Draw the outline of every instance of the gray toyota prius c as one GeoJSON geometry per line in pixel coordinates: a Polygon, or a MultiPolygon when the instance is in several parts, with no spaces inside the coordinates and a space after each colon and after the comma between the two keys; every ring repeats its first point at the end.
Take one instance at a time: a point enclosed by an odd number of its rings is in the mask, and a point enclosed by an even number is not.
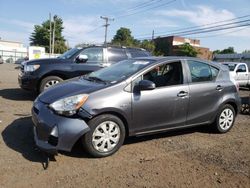
{"type": "Polygon", "coordinates": [[[203,60],[197,58],[179,57],[149,57],[147,58],[141,58],[125,60],[84,76],[68,80],[60,84],[54,86],[40,94],[34,102],[32,110],[32,117],[34,124],[34,138],[37,146],[42,150],[51,154],[57,154],[58,151],[70,151],[76,142],[80,140],[83,145],[84,150],[94,157],[106,157],[116,152],[122,145],[126,137],[157,133],[173,129],[190,127],[200,125],[213,126],[218,133],[226,133],[232,128],[240,106],[240,100],[237,87],[230,78],[228,68],[221,64],[203,60]]]}

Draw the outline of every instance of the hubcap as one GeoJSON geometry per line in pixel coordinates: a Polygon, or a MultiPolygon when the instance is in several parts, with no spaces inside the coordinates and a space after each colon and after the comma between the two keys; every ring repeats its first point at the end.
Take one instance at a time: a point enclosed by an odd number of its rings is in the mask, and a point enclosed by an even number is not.
{"type": "Polygon", "coordinates": [[[50,80],[45,84],[44,89],[47,89],[52,86],[59,83],[59,81],[57,80],[50,80]]]}
{"type": "Polygon", "coordinates": [[[232,110],[228,108],[227,108],[225,109],[224,109],[220,115],[219,120],[219,125],[221,129],[226,130],[230,128],[232,126],[234,118],[234,115],[232,110]]]}
{"type": "Polygon", "coordinates": [[[115,122],[111,121],[106,121],[97,126],[93,133],[92,138],[92,143],[95,149],[100,152],[108,152],[112,150],[118,143],[120,138],[120,129],[118,125],[115,122]]]}

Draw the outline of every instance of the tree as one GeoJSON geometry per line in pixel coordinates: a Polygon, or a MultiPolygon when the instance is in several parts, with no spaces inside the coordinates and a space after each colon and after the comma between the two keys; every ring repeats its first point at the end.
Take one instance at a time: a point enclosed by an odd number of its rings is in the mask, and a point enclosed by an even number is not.
{"type": "Polygon", "coordinates": [[[250,50],[245,50],[241,53],[250,53],[250,50]]]}
{"type": "Polygon", "coordinates": [[[118,30],[117,30],[116,34],[113,38],[111,42],[112,44],[126,46],[134,46],[135,41],[136,42],[134,38],[132,37],[130,29],[122,27],[118,30]]]}
{"type": "Polygon", "coordinates": [[[233,47],[229,47],[225,49],[220,52],[222,54],[228,54],[235,53],[234,48],[233,47]]]}
{"type": "Polygon", "coordinates": [[[149,40],[144,40],[140,43],[140,47],[145,49],[151,52],[154,52],[155,48],[154,42],[153,42],[149,40]]]}
{"type": "MultiPolygon", "coordinates": [[[[34,27],[34,31],[31,35],[30,38],[31,43],[29,44],[33,45],[45,47],[46,52],[49,52],[49,39],[50,31],[49,33],[50,27],[50,22],[51,21],[47,20],[40,25],[35,25],[34,27]]],[[[54,22],[56,23],[55,34],[55,41],[54,52],[57,53],[62,53],[66,51],[67,50],[67,46],[66,46],[64,37],[62,36],[63,26],[63,22],[61,18],[57,16],[54,16],[54,21],[52,24],[52,29],[54,25],[54,22]]]]}
{"type": "Polygon", "coordinates": [[[228,48],[221,50],[217,50],[213,51],[213,54],[226,54],[237,53],[235,52],[233,47],[228,47],[228,48]]]}
{"type": "Polygon", "coordinates": [[[198,53],[199,53],[195,48],[188,43],[184,43],[186,44],[179,45],[179,48],[178,55],[187,56],[193,57],[197,57],[198,53]]]}
{"type": "Polygon", "coordinates": [[[167,42],[163,40],[159,37],[157,39],[156,37],[154,44],[155,42],[155,46],[154,55],[161,56],[161,55],[166,56],[170,54],[170,44],[167,42]]]}

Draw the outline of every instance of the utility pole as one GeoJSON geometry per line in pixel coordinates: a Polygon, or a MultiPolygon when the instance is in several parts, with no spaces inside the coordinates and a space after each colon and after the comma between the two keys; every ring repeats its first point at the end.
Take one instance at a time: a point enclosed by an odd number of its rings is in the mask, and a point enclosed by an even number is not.
{"type": "Polygon", "coordinates": [[[107,17],[100,16],[100,18],[105,20],[105,24],[103,25],[105,28],[105,39],[104,44],[106,47],[107,43],[107,29],[110,24],[107,22],[112,21],[113,21],[115,20],[107,17]]]}
{"type": "Polygon", "coordinates": [[[152,32],[152,42],[154,39],[154,29],[152,32]]]}
{"type": "Polygon", "coordinates": [[[56,16],[57,18],[56,14],[53,18],[54,22],[53,33],[53,35],[52,39],[53,37],[52,42],[52,53],[54,56],[54,50],[55,40],[55,36],[56,22],[56,16]]]}
{"type": "Polygon", "coordinates": [[[50,24],[49,35],[49,58],[51,55],[51,40],[52,36],[51,38],[52,33],[52,29],[51,18],[51,13],[49,13],[49,20],[50,24]]]}

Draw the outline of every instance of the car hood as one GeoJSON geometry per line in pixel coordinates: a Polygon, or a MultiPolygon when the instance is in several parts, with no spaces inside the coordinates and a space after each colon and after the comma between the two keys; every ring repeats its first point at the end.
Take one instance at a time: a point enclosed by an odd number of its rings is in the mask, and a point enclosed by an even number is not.
{"type": "Polygon", "coordinates": [[[23,62],[22,65],[26,64],[29,65],[40,64],[38,65],[44,64],[59,63],[67,63],[71,61],[67,59],[55,58],[44,58],[42,59],[36,59],[23,62]]]}
{"type": "Polygon", "coordinates": [[[81,78],[76,78],[61,83],[54,86],[53,87],[46,90],[38,96],[38,100],[39,100],[44,103],[49,104],[61,99],[64,98],[80,94],[88,94],[92,92],[96,91],[103,88],[108,87],[108,84],[94,82],[85,80],[81,78]]]}

